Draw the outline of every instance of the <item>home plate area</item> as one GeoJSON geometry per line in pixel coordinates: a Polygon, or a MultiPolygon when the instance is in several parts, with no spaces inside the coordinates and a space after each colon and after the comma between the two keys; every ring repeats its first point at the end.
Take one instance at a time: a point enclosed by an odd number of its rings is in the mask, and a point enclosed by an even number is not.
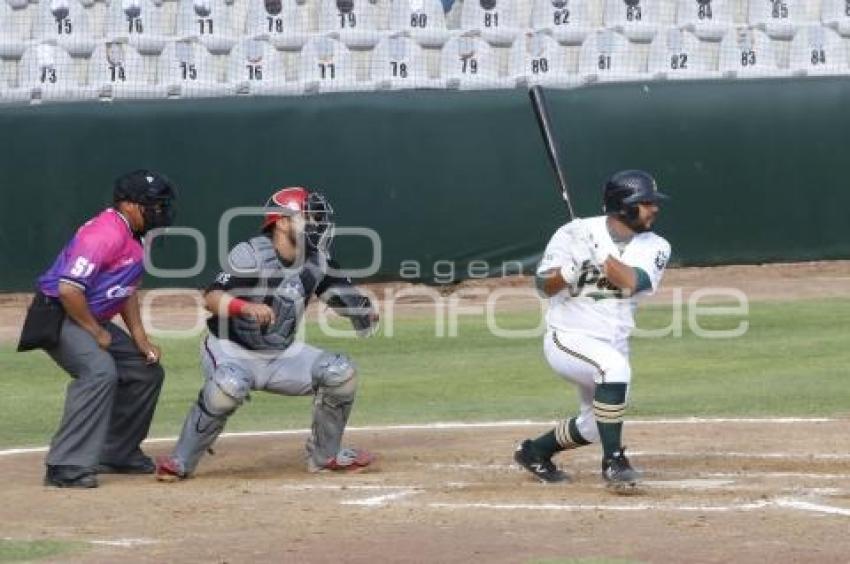
{"type": "MultiPolygon", "coordinates": [[[[0,467],[8,478],[0,511],[5,537],[17,539],[45,538],[81,541],[92,547],[68,561],[179,562],[217,561],[356,562],[569,562],[621,560],[628,562],[847,562],[850,546],[846,533],[850,524],[850,433],[845,419],[683,419],[628,421],[625,439],[634,466],[645,473],[637,495],[619,496],[605,488],[600,476],[600,454],[598,444],[560,454],[555,462],[573,477],[569,483],[543,484],[513,463],[511,454],[519,441],[549,428],[545,422],[408,425],[350,428],[345,442],[379,453],[376,467],[354,474],[309,474],[304,471],[303,446],[306,430],[221,436],[214,455],[205,459],[194,478],[167,485],[148,477],[103,476],[101,488],[84,492],[55,491],[40,485],[44,451],[22,451],[0,457],[0,467]]],[[[160,438],[146,447],[151,454],[165,454],[174,442],[160,438]]]]}
{"type": "Polygon", "coordinates": [[[390,459],[383,459],[380,472],[361,475],[356,482],[341,484],[288,483],[281,488],[290,495],[322,489],[325,500],[341,504],[370,507],[401,506],[443,510],[580,512],[584,511],[733,512],[772,511],[795,511],[850,517],[850,461],[845,438],[833,441],[847,422],[822,419],[731,419],[650,421],[632,421],[629,438],[642,447],[631,450],[632,461],[645,474],[640,489],[632,496],[617,495],[605,488],[599,473],[599,447],[593,446],[560,454],[555,460],[573,479],[567,484],[541,484],[509,460],[512,446],[536,426],[517,423],[516,428],[490,429],[459,426],[453,431],[444,427],[437,433],[420,430],[418,440],[396,447],[408,451],[411,443],[419,446],[409,458],[398,452],[390,459]],[[490,448],[467,453],[459,452],[470,448],[468,438],[487,434],[490,448]],[[422,441],[439,443],[439,448],[422,449],[422,441]],[[685,427],[677,434],[664,436],[673,427],[685,427]],[[511,443],[504,436],[516,437],[511,443]]]}

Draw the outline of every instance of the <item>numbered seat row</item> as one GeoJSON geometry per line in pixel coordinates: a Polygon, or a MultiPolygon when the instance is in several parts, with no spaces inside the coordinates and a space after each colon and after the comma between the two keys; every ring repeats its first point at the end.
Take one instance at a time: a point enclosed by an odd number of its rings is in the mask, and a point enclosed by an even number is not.
{"type": "Polygon", "coordinates": [[[370,52],[352,52],[340,41],[322,36],[311,38],[300,52],[279,51],[266,41],[242,40],[228,55],[213,55],[199,43],[170,42],[159,56],[143,56],[128,44],[109,42],[99,45],[89,59],[74,58],[56,45],[33,45],[15,66],[6,65],[0,100],[8,102],[256,95],[293,95],[318,92],[418,88],[452,88],[469,89],[504,88],[537,83],[554,87],[569,88],[596,81],[643,81],[657,79],[701,79],[833,74],[850,74],[846,52],[836,31],[822,26],[808,26],[795,36],[787,65],[782,65],[770,38],[759,29],[739,28],[716,46],[676,27],[659,34],[645,53],[623,35],[610,29],[593,32],[575,54],[544,32],[526,32],[509,48],[495,48],[476,35],[453,36],[441,50],[425,50],[405,35],[385,38],[370,52]]]}
{"type": "Polygon", "coordinates": [[[74,56],[88,56],[102,40],[127,42],[143,54],[158,54],[171,40],[197,40],[214,52],[227,52],[242,38],[264,38],[280,49],[300,49],[314,33],[324,33],[339,39],[352,48],[371,48],[389,32],[404,32],[424,47],[440,46],[451,37],[452,28],[477,33],[494,46],[510,45],[521,34],[529,30],[546,31],[563,44],[581,44],[589,34],[601,28],[616,30],[633,41],[650,42],[660,29],[675,26],[692,32],[702,39],[717,41],[740,24],[760,29],[773,38],[790,39],[799,28],[819,20],[843,34],[850,34],[850,11],[845,0],[823,0],[819,4],[808,0],[462,0],[447,18],[440,0],[116,0],[105,2],[92,0],[0,0],[0,58],[17,58],[32,44],[48,42],[60,46],[74,56]]]}

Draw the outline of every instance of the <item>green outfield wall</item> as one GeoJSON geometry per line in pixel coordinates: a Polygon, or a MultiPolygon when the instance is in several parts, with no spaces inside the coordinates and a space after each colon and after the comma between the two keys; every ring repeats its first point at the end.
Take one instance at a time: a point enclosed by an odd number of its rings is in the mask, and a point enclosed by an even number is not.
{"type": "MultiPolygon", "coordinates": [[[[76,104],[0,108],[0,290],[27,290],[79,224],[109,202],[112,180],[126,169],[151,167],[171,176],[180,187],[177,223],[201,231],[207,238],[206,270],[191,279],[148,280],[149,285],[199,285],[217,268],[218,224],[225,208],[262,204],[273,188],[299,184],[320,188],[330,196],[343,226],[368,226],[382,237],[379,278],[459,279],[474,274],[531,265],[564,217],[525,90],[471,93],[437,92],[321,95],[313,97],[76,104]]],[[[598,214],[601,183],[610,172],[626,167],[653,170],[662,188],[674,196],[656,228],[673,243],[675,264],[700,264],[850,258],[847,212],[850,196],[844,177],[850,146],[850,78],[603,85],[548,94],[578,214],[598,214]]],[[[163,268],[188,267],[195,263],[195,243],[187,237],[174,237],[154,247],[155,262],[163,268]]],[[[365,267],[370,261],[368,240],[346,236],[338,241],[338,252],[346,266],[365,267]]],[[[235,221],[233,238],[250,233],[256,220],[235,221]]]]}

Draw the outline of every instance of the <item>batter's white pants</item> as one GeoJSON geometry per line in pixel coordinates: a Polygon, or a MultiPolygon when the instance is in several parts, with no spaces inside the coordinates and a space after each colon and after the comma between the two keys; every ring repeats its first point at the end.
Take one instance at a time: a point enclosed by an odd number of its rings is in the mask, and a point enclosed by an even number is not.
{"type": "Polygon", "coordinates": [[[583,438],[590,442],[598,442],[599,435],[593,411],[593,401],[596,385],[602,383],[630,383],[631,375],[627,349],[623,345],[619,351],[611,343],[581,334],[557,330],[549,328],[544,339],[544,354],[548,363],[559,376],[573,383],[578,387],[580,410],[576,420],[577,427],[583,438]]]}

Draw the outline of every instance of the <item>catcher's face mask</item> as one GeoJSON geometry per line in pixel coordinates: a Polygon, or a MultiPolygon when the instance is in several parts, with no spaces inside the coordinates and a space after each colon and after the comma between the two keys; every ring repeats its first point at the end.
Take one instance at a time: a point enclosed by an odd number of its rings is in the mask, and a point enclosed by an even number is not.
{"type": "Polygon", "coordinates": [[[333,240],[335,228],[333,209],[325,196],[318,192],[311,192],[305,203],[304,215],[305,221],[304,229],[305,239],[311,248],[328,253],[333,240]]]}

